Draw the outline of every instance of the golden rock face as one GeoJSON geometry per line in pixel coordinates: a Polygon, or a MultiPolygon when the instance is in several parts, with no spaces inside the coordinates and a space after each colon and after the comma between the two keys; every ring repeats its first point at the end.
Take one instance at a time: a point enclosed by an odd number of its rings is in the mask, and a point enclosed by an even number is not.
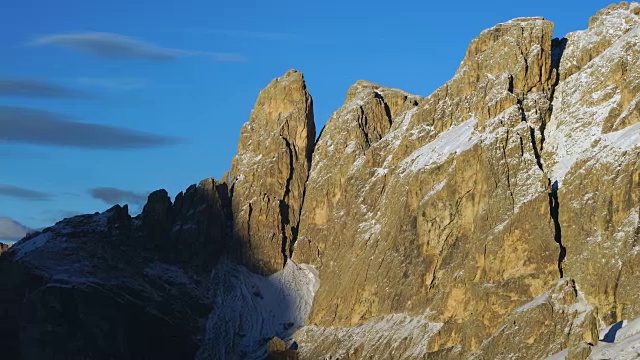
{"type": "Polygon", "coordinates": [[[259,95],[249,121],[243,126],[237,153],[233,160],[230,176],[232,203],[234,236],[238,241],[237,253],[242,263],[254,271],[267,275],[275,272],[283,267],[285,261],[290,255],[290,247],[297,235],[305,185],[308,175],[315,139],[315,128],[312,105],[312,99],[308,92],[302,73],[291,69],[283,77],[273,80],[259,95]]]}
{"type": "Polygon", "coordinates": [[[639,285],[634,279],[639,271],[640,203],[640,3],[623,3],[601,10],[590,21],[588,29],[552,40],[553,24],[542,18],[518,18],[483,31],[470,45],[455,77],[426,98],[360,80],[348,90],[344,105],[331,116],[316,143],[311,99],[300,73],[292,71],[273,81],[259,96],[249,122],[245,124],[231,173],[234,232],[240,243],[239,256],[253,270],[267,275],[277,271],[288,258],[317,267],[321,281],[307,325],[296,334],[302,358],[333,356],[352,359],[369,358],[496,358],[510,353],[515,358],[543,358],[566,348],[571,358],[586,358],[598,341],[599,326],[640,316],[639,285]]]}
{"type": "MultiPolygon", "coordinates": [[[[557,246],[546,220],[549,216],[543,171],[537,168],[529,129],[535,125],[533,137],[540,138],[539,124],[547,118],[555,73],[551,65],[551,37],[553,26],[549,21],[537,18],[515,20],[486,31],[473,41],[455,78],[427,98],[413,97],[400,91],[358,82],[350,89],[345,105],[329,120],[317,144],[305,199],[298,242],[294,252],[294,260],[313,263],[319,268],[322,285],[315,299],[311,322],[321,326],[355,326],[379,316],[397,313],[421,314],[428,309],[434,312],[432,321],[446,323],[441,331],[461,333],[454,342],[476,348],[505,313],[523,299],[542,291],[541,285],[557,278],[557,246]],[[539,191],[518,210],[515,203],[528,195],[531,187],[539,191]],[[501,296],[488,291],[487,284],[505,292],[501,296]],[[481,320],[478,313],[494,314],[481,320]],[[534,216],[545,220],[537,222],[528,221],[534,216]],[[381,109],[389,108],[386,118],[381,109]]],[[[451,340],[431,348],[453,346],[451,340]]]]}
{"type": "Polygon", "coordinates": [[[547,356],[569,347],[574,358],[587,357],[601,324],[640,316],[637,282],[632,281],[638,270],[639,204],[640,68],[639,3],[624,3],[604,9],[591,19],[589,28],[552,41],[553,23],[541,18],[518,18],[484,31],[471,43],[455,77],[426,98],[360,80],[348,90],[344,105],[331,116],[317,141],[311,158],[299,156],[311,146],[310,98],[302,82],[277,80],[261,93],[250,121],[245,126],[232,174],[236,234],[250,245],[248,254],[266,265],[256,270],[269,274],[281,266],[283,248],[295,262],[313,264],[319,271],[321,283],[307,327],[298,332],[302,357],[311,358],[342,354],[355,359],[389,355],[383,358],[418,358],[428,353],[435,358],[490,358],[510,353],[519,358],[547,356]],[[276,135],[272,144],[251,150],[257,135],[274,126],[283,114],[288,114],[289,136],[296,148],[293,172],[288,172],[287,162],[276,155],[284,148],[276,135]],[[284,234],[289,241],[281,248],[281,216],[275,208],[290,175],[294,174],[288,199],[291,223],[284,234]],[[549,325],[558,329],[557,341],[543,341],[549,325]],[[263,154],[263,161],[249,166],[245,160],[252,152],[263,154]],[[546,293],[551,300],[515,311],[546,293]],[[420,335],[407,329],[413,325],[426,328],[420,335]],[[410,344],[425,343],[421,351],[410,344]],[[526,329],[513,324],[527,322],[526,329]]]}

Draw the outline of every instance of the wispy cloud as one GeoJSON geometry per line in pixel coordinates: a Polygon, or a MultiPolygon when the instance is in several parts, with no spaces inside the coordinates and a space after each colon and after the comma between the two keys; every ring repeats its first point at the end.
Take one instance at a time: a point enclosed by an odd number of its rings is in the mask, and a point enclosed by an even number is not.
{"type": "Polygon", "coordinates": [[[291,34],[275,32],[248,31],[244,30],[217,29],[216,29],[206,29],[201,31],[206,33],[217,34],[234,37],[239,37],[263,40],[277,41],[288,40],[293,37],[291,34]]]}
{"type": "Polygon", "coordinates": [[[131,37],[113,33],[101,32],[87,32],[87,33],[53,34],[40,37],[27,44],[33,46],[56,45],[70,48],[80,52],[86,53],[96,57],[108,59],[139,59],[155,61],[170,61],[181,57],[194,56],[202,56],[207,57],[215,61],[226,62],[233,62],[246,61],[247,59],[240,55],[236,54],[169,48],[162,47],[131,37]]]}
{"type": "Polygon", "coordinates": [[[76,147],[84,148],[109,149],[144,148],[184,143],[184,140],[179,138],[152,134],[119,127],[71,121],[64,115],[28,108],[4,106],[0,106],[0,142],[76,147]]]}
{"type": "Polygon", "coordinates": [[[0,184],[0,196],[12,197],[25,200],[38,201],[47,201],[53,198],[52,194],[47,193],[33,190],[13,185],[7,184],[0,184]]]}
{"type": "Polygon", "coordinates": [[[0,217],[0,240],[15,242],[21,239],[33,230],[8,217],[4,217],[0,217]]]}
{"type": "Polygon", "coordinates": [[[148,80],[137,78],[106,78],[86,77],[82,77],[75,80],[82,85],[93,86],[98,87],[110,90],[132,90],[145,88],[148,84],[148,80]]]}
{"type": "Polygon", "coordinates": [[[138,193],[131,191],[110,187],[97,187],[89,190],[89,194],[94,198],[102,201],[109,205],[113,205],[121,203],[127,203],[137,205],[143,205],[146,201],[148,194],[138,193]]]}
{"type": "Polygon", "coordinates": [[[42,80],[10,78],[0,78],[0,96],[26,97],[43,98],[87,98],[91,97],[89,94],[79,91],[71,89],[42,80]]]}

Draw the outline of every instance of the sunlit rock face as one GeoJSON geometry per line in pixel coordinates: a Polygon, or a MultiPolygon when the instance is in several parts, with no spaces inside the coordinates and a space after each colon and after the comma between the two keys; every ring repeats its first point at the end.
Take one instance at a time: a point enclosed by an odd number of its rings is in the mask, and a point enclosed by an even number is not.
{"type": "Polygon", "coordinates": [[[309,172],[316,134],[311,97],[307,89],[302,73],[292,70],[281,77],[273,80],[259,95],[249,121],[242,127],[237,154],[233,160],[230,176],[234,225],[234,235],[237,241],[237,253],[242,263],[254,271],[267,275],[282,269],[286,261],[290,257],[293,243],[297,237],[305,186],[309,172]]]}
{"type": "Polygon", "coordinates": [[[131,217],[126,206],[67,219],[23,239],[0,256],[0,335],[3,357],[28,359],[111,358],[234,359],[294,358],[307,359],[569,359],[634,358],[640,345],[640,281],[640,97],[640,3],[622,3],[604,8],[590,19],[588,28],[553,40],[553,23],[542,18],[518,18],[485,30],[472,41],[454,78],[426,98],[362,80],[348,88],[344,103],[330,118],[316,140],[313,103],[301,72],[293,70],[274,80],[260,93],[245,126],[229,174],[221,181],[206,179],[172,198],[164,189],[152,193],[140,216],[131,217]]]}
{"type": "Polygon", "coordinates": [[[494,358],[507,355],[523,359],[545,357],[565,350],[573,357],[587,356],[598,341],[597,329],[621,320],[639,317],[636,275],[638,263],[640,177],[638,91],[640,77],[639,4],[624,3],[603,9],[590,20],[589,28],[552,41],[552,23],[540,18],[516,19],[487,30],[472,42],[456,76],[430,96],[422,98],[366,82],[357,82],[349,91],[345,103],[328,122],[317,143],[303,209],[300,232],[293,259],[317,265],[321,281],[308,326],[299,332],[302,354],[311,359],[330,354],[343,358],[419,358],[428,352],[431,358],[494,358]],[[552,294],[532,310],[515,311],[545,294],[552,294]],[[573,293],[558,289],[557,278],[571,279],[573,293]],[[562,329],[552,341],[548,339],[551,329],[562,329]],[[561,296],[565,305],[552,305],[561,296]]]}

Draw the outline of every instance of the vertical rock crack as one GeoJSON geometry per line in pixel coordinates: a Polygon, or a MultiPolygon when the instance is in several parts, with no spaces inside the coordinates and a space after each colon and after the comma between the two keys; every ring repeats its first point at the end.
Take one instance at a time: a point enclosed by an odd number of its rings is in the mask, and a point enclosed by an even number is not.
{"type": "MultiPolygon", "coordinates": [[[[294,151],[289,140],[282,136],[281,137],[286,145],[289,158],[289,173],[287,178],[283,195],[279,202],[279,207],[281,223],[281,251],[283,258],[283,269],[286,264],[289,254],[288,255],[289,240],[287,234],[287,227],[290,223],[289,211],[290,207],[288,202],[290,191],[291,183],[294,173],[294,151]]],[[[293,239],[291,239],[291,243],[293,243],[293,239]]]]}

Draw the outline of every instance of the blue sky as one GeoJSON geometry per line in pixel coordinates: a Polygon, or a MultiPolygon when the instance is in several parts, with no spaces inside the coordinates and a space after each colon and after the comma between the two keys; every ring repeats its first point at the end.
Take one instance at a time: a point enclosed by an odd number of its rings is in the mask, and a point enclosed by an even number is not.
{"type": "Polygon", "coordinates": [[[0,19],[0,121],[0,221],[0,240],[12,240],[4,224],[15,222],[31,228],[43,227],[72,214],[102,211],[114,203],[130,203],[135,212],[148,192],[165,187],[172,195],[205,177],[222,177],[236,151],[240,128],[247,119],[259,90],[292,67],[303,72],[314,101],[317,130],[342,103],[348,87],[360,78],[426,96],[451,78],[464,55],[468,43],[484,29],[519,16],[542,16],[555,22],[555,36],[586,27],[590,16],[610,3],[606,1],[464,1],[400,3],[373,0],[308,2],[290,1],[158,1],[2,0],[0,19]]]}

